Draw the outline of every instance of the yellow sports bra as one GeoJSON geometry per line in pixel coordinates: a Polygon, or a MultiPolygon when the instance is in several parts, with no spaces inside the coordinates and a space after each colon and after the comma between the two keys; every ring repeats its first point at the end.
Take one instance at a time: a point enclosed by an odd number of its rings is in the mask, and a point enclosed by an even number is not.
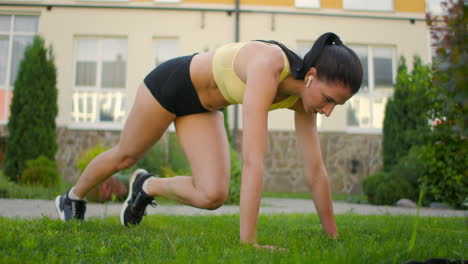
{"type": "MultiPolygon", "coordinates": [[[[217,49],[214,55],[212,63],[212,69],[215,81],[221,93],[226,100],[227,101],[232,104],[242,104],[245,91],[245,83],[236,75],[234,68],[234,61],[237,54],[240,49],[250,42],[240,42],[238,43],[233,43],[224,45],[217,49]]],[[[299,98],[295,96],[291,96],[283,100],[270,106],[269,110],[273,110],[281,108],[288,108],[294,105],[299,98]]],[[[285,54],[283,52],[284,60],[284,68],[280,75],[279,82],[283,81],[290,72],[289,62],[285,54]]]]}

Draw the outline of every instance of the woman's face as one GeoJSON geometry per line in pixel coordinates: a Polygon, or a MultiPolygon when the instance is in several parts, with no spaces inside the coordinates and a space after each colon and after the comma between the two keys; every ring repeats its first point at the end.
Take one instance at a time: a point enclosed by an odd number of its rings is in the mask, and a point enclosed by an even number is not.
{"type": "Polygon", "coordinates": [[[323,114],[328,117],[330,116],[335,106],[338,104],[342,105],[352,96],[351,89],[338,82],[328,82],[322,81],[312,75],[307,75],[305,79],[305,84],[306,86],[301,96],[303,104],[304,110],[309,113],[318,113],[323,114]],[[312,76],[312,79],[307,87],[307,82],[310,76],[312,76]]]}

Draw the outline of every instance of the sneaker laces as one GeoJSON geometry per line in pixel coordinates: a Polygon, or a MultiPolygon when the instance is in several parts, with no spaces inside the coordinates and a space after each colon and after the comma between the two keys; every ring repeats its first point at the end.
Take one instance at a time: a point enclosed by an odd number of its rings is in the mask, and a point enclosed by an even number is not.
{"type": "Polygon", "coordinates": [[[153,197],[143,194],[145,193],[139,192],[133,201],[129,201],[130,204],[131,202],[131,211],[133,215],[140,216],[146,215],[146,206],[151,205],[154,209],[157,205],[153,197]]]}
{"type": "MultiPolygon", "coordinates": [[[[153,208],[156,208],[157,206],[157,204],[154,200],[147,205],[149,205],[153,208]]],[[[146,216],[147,215],[147,211],[145,208],[145,212],[144,215],[146,216]]]]}
{"type": "Polygon", "coordinates": [[[73,214],[74,218],[80,219],[84,217],[84,215],[86,203],[85,201],[72,201],[72,206],[73,214]]]}

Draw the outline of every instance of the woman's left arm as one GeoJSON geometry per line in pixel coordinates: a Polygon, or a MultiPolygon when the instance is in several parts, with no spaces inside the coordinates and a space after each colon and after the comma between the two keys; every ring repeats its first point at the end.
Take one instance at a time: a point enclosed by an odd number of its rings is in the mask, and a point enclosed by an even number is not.
{"type": "Polygon", "coordinates": [[[295,128],[298,139],[298,143],[304,162],[304,173],[310,188],[315,206],[319,215],[323,227],[326,234],[330,237],[335,238],[338,236],[338,232],[334,217],[330,186],[326,169],[322,157],[316,123],[316,114],[307,113],[300,111],[295,111],[295,128]]]}

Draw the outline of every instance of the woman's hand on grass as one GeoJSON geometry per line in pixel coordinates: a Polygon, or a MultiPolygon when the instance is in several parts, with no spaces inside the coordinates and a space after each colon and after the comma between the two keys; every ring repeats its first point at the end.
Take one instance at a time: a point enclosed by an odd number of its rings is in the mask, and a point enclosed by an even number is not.
{"type": "Polygon", "coordinates": [[[337,231],[335,232],[334,232],[326,234],[328,238],[333,239],[338,239],[339,235],[337,231]]]}

